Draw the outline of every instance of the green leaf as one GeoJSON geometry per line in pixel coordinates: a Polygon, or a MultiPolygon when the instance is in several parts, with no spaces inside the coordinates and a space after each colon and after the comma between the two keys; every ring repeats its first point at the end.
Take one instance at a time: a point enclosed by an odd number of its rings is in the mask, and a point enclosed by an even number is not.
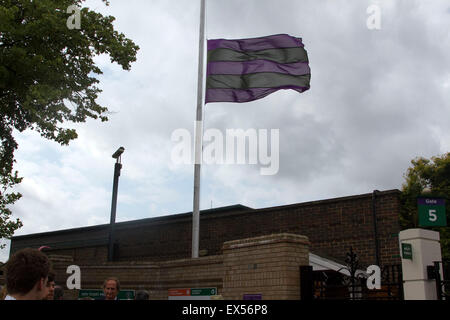
{"type": "MultiPolygon", "coordinates": [[[[449,200],[450,198],[450,152],[440,156],[436,156],[429,159],[420,157],[412,160],[412,167],[408,168],[405,177],[405,182],[402,187],[402,193],[401,197],[402,207],[400,214],[400,224],[403,229],[413,228],[418,226],[417,199],[423,192],[425,188],[431,188],[431,195],[441,197],[446,199],[446,212],[447,222],[449,222],[450,210],[449,200]]],[[[431,229],[440,232],[441,246],[443,259],[450,259],[450,231],[448,227],[436,227],[431,229]]]]}
{"type": "MultiPolygon", "coordinates": [[[[9,189],[20,183],[21,178],[12,173],[14,161],[14,153],[17,148],[17,144],[12,134],[14,128],[20,132],[29,129],[36,130],[43,137],[65,145],[78,137],[75,130],[67,127],[67,123],[75,123],[84,122],[89,118],[107,121],[108,109],[96,102],[101,91],[96,85],[100,82],[95,76],[103,73],[94,62],[95,55],[108,54],[113,62],[118,64],[125,70],[130,70],[132,62],[136,61],[136,55],[139,48],[133,41],[114,29],[112,16],[105,16],[88,8],[82,8],[83,0],[2,0],[0,6],[0,190],[0,237],[9,238],[23,224],[18,220],[11,220],[11,207],[21,196],[17,193],[8,193],[9,189]],[[80,8],[81,28],[72,30],[67,27],[67,22],[71,14],[66,11],[72,4],[80,8]]],[[[103,0],[104,4],[109,6],[109,1],[103,0]]]]}

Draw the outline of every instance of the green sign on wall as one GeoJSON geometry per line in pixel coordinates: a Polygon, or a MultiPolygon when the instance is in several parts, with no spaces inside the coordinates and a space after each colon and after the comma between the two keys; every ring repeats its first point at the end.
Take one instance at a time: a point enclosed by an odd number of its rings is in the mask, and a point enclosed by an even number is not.
{"type": "Polygon", "coordinates": [[[408,259],[412,260],[412,245],[408,243],[403,243],[401,244],[402,250],[402,258],[404,259],[408,259]]]}
{"type": "Polygon", "coordinates": [[[428,197],[424,197],[422,198],[418,198],[418,200],[419,226],[427,227],[428,226],[446,226],[447,224],[446,220],[445,199],[428,197]]]}
{"type": "Polygon", "coordinates": [[[207,296],[216,295],[217,293],[217,289],[215,288],[194,288],[190,290],[191,296],[207,296]]]}
{"type": "MultiPolygon", "coordinates": [[[[80,291],[79,289],[78,299],[89,298],[87,297],[97,300],[102,297],[104,297],[104,295],[103,290],[89,289],[81,289],[80,291]]],[[[135,298],[135,291],[133,290],[121,290],[117,296],[118,300],[134,300],[135,298]]]]}

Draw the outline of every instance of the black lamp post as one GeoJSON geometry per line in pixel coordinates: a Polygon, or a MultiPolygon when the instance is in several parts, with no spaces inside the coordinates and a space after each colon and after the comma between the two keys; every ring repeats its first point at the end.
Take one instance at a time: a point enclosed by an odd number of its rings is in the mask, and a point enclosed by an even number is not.
{"type": "Polygon", "coordinates": [[[109,241],[108,257],[108,261],[112,261],[114,254],[114,227],[116,215],[117,200],[118,186],[120,171],[122,167],[121,160],[121,156],[125,149],[121,146],[112,156],[116,161],[114,169],[113,191],[112,195],[111,214],[110,222],[109,241]]]}

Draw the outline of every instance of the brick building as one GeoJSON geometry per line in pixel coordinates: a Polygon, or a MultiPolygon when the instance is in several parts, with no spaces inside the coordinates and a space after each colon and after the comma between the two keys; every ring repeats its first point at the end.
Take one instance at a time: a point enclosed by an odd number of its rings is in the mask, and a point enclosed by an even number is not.
{"type": "MultiPolygon", "coordinates": [[[[97,278],[84,279],[84,287],[97,287],[106,273],[98,269],[113,270],[128,281],[129,286],[139,283],[152,291],[155,298],[164,298],[167,288],[186,285],[207,286],[213,285],[225,291],[226,265],[226,252],[232,243],[244,239],[260,239],[275,234],[282,235],[279,241],[289,244],[295,243],[302,246],[306,245],[309,253],[336,261],[343,262],[350,247],[358,254],[362,268],[373,263],[382,266],[400,263],[398,236],[400,229],[398,220],[400,208],[399,190],[387,190],[352,196],[259,209],[254,209],[240,205],[225,207],[202,211],[200,215],[200,257],[198,261],[190,259],[191,251],[192,213],[188,213],[117,223],[115,227],[115,241],[114,262],[107,262],[109,224],[13,237],[11,244],[11,253],[26,247],[50,246],[48,253],[63,270],[64,265],[73,264],[84,266],[85,270],[96,270],[97,278]],[[136,274],[141,274],[143,269],[157,271],[158,283],[145,281],[136,274]],[[194,265],[202,267],[203,277],[186,279],[186,271],[194,265]],[[176,279],[168,275],[167,268],[179,268],[178,274],[184,279],[181,283],[176,279]],[[304,236],[303,240],[292,240],[297,236],[304,236]],[[137,278],[128,275],[135,272],[137,278]],[[161,276],[166,273],[168,278],[161,276]]],[[[296,260],[308,264],[308,258],[304,257],[304,249],[292,252],[303,252],[296,260]]],[[[295,294],[288,290],[289,294],[280,296],[294,298],[295,294]]],[[[59,276],[61,280],[66,276],[62,272],[59,276]]]]}

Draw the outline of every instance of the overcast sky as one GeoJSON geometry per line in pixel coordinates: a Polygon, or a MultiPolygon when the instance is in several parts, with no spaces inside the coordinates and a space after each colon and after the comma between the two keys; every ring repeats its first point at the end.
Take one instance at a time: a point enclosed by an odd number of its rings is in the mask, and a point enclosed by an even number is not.
{"type": "MultiPolygon", "coordinates": [[[[244,104],[214,103],[206,105],[204,128],[231,129],[279,129],[279,172],[274,175],[260,175],[260,165],[202,165],[201,209],[238,204],[258,208],[367,193],[375,190],[400,189],[411,160],[417,156],[430,157],[450,151],[450,3],[446,0],[419,1],[323,0],[207,0],[207,38],[239,39],[283,33],[302,38],[309,57],[311,72],[311,89],[303,93],[281,90],[263,99],[244,104]],[[371,16],[366,9],[376,4],[381,12],[381,29],[369,29],[366,22],[371,16]]],[[[28,131],[15,135],[19,145],[16,168],[24,178],[18,190],[24,195],[12,208],[14,215],[22,220],[24,225],[15,235],[20,235],[109,223],[114,161],[110,155],[120,146],[125,147],[119,186],[117,222],[192,211],[193,185],[193,165],[173,164],[171,153],[176,144],[170,137],[179,128],[194,132],[198,59],[199,0],[112,0],[108,8],[99,1],[88,1],[90,7],[104,14],[116,16],[115,27],[141,47],[131,71],[124,71],[103,55],[96,60],[104,73],[100,78],[103,92],[97,100],[111,111],[109,122],[90,121],[76,126],[79,138],[66,147],[44,140],[36,132],[28,131]]],[[[9,254],[9,242],[8,247],[0,252],[0,261],[6,261],[9,254]]]]}

